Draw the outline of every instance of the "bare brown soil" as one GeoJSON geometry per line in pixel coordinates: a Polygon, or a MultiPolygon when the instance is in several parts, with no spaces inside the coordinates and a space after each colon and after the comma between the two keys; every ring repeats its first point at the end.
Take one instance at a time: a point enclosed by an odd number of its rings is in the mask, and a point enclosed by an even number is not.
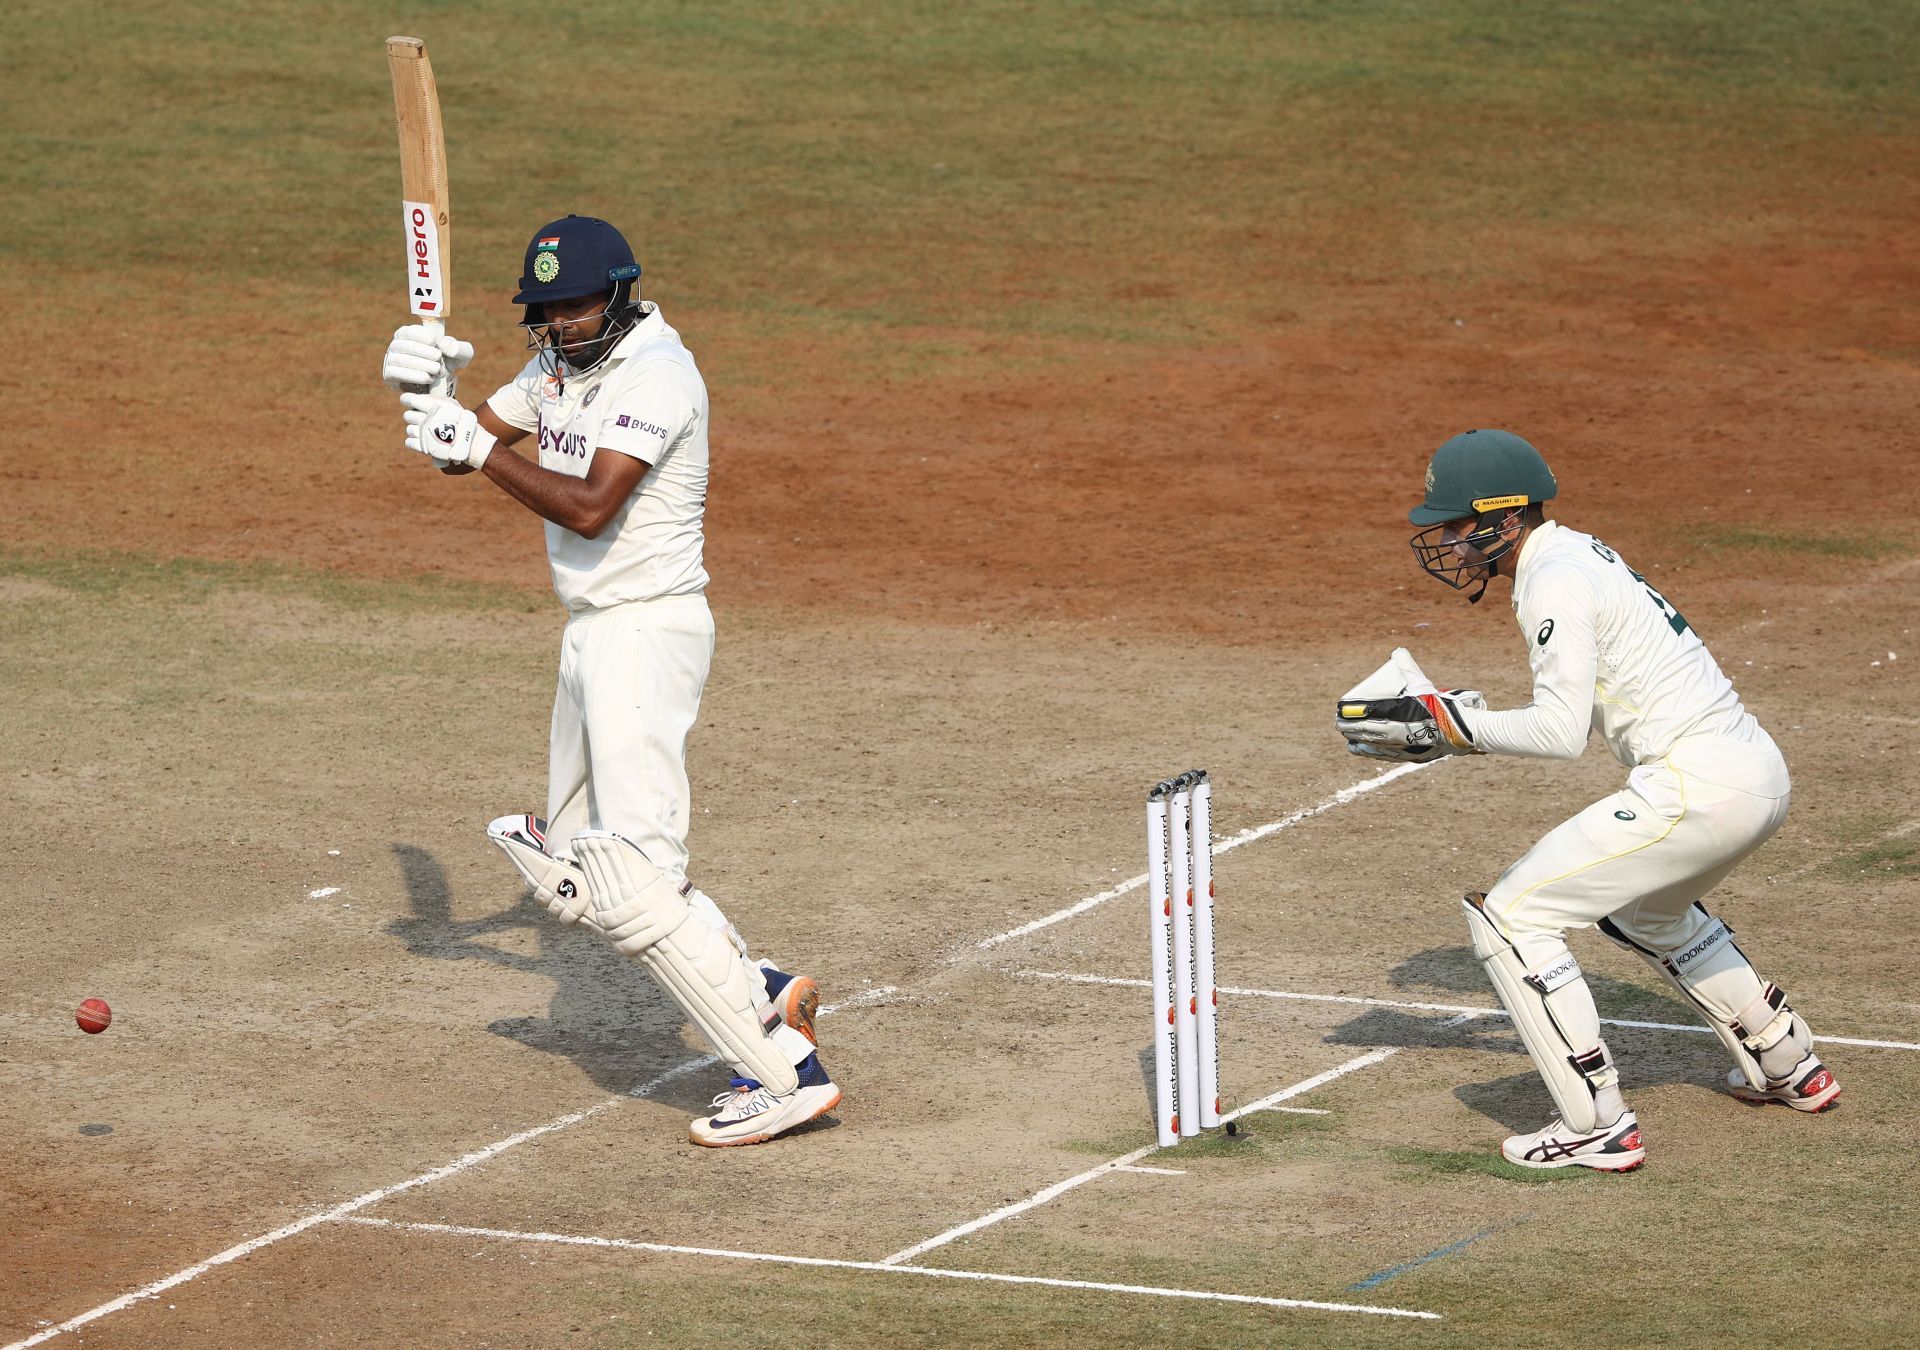
{"type": "MultiPolygon", "coordinates": [[[[976,374],[853,385],[820,340],[769,363],[792,373],[778,388],[716,389],[716,466],[710,528],[715,603],[892,616],[926,623],[1121,623],[1245,643],[1347,636],[1351,625],[1326,602],[1329,587],[1394,594],[1393,607],[1443,611],[1452,599],[1409,569],[1401,524],[1432,446],[1469,425],[1503,425],[1533,438],[1561,479],[1563,515],[1669,567],[1695,560],[1687,535],[1700,527],[1823,534],[1874,529],[1908,540],[1920,496],[1905,435],[1920,391],[1920,322],[1900,299],[1920,285],[1908,234],[1858,226],[1826,243],[1677,260],[1602,242],[1581,258],[1543,260],[1549,281],[1522,294],[1362,292],[1226,349],[1051,348],[1043,361],[981,345],[976,374]],[[1153,584],[1171,566],[1180,585],[1153,584]]],[[[268,336],[279,356],[252,398],[234,402],[208,389],[198,343],[124,345],[128,335],[166,331],[164,295],[145,291],[99,317],[78,345],[114,351],[107,377],[130,391],[113,419],[77,429],[54,421],[87,373],[35,370],[24,440],[54,445],[83,434],[97,453],[35,456],[10,484],[13,547],[52,554],[75,541],[165,556],[276,560],[371,576],[430,574],[545,588],[537,526],[485,483],[436,481],[398,449],[397,420],[370,380],[385,319],[295,293],[245,296],[248,305],[302,316],[268,336]]],[[[518,335],[489,313],[471,321],[483,354],[465,390],[474,399],[517,365],[518,335]]],[[[709,326],[662,299],[712,371],[752,335],[709,326]]],[[[1750,557],[1707,560],[1707,583],[1747,574],[1750,557]]],[[[1795,549],[1766,558],[1768,570],[1798,569],[1795,549]]]]}

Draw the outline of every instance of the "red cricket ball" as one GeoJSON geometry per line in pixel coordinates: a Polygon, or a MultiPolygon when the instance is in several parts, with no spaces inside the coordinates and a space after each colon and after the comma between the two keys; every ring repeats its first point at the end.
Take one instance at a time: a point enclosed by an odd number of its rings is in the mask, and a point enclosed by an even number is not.
{"type": "Polygon", "coordinates": [[[76,1024],[86,1033],[95,1034],[105,1031],[111,1023],[112,1013],[109,1005],[104,1000],[97,998],[88,998],[81,1003],[75,1013],[76,1024]]]}

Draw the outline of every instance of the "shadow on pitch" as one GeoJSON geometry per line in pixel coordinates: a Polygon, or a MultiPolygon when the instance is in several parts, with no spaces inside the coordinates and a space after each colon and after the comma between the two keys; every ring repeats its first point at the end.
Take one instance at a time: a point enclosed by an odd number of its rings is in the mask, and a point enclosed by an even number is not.
{"type": "MultiPolygon", "coordinates": [[[[412,915],[392,921],[387,928],[413,955],[449,961],[473,961],[554,980],[555,986],[546,1015],[498,1019],[487,1030],[533,1049],[570,1058],[600,1089],[624,1094],[704,1052],[690,1047],[686,1017],[640,969],[584,928],[561,926],[533,901],[531,889],[519,888],[514,901],[484,918],[454,919],[445,871],[429,851],[398,842],[392,846],[412,915]],[[517,934],[532,933],[537,954],[527,955],[517,934]],[[489,940],[511,934],[510,946],[489,940]]],[[[684,1074],[650,1093],[648,1098],[689,1112],[704,1111],[713,1095],[725,1085],[727,1068],[718,1065],[684,1074]]],[[[509,892],[510,881],[502,877],[500,892],[509,892]]]]}

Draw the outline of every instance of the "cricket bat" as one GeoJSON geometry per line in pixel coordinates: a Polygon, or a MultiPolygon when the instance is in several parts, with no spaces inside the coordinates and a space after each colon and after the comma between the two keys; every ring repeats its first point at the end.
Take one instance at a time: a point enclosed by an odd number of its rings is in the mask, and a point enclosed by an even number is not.
{"type": "MultiPolygon", "coordinates": [[[[408,298],[410,309],[436,338],[443,334],[451,305],[450,268],[450,206],[445,142],[436,83],[424,41],[415,37],[393,36],[386,43],[394,99],[401,160],[408,298]]],[[[450,373],[432,384],[429,393],[450,394],[453,381],[450,373]]],[[[456,472],[436,456],[435,463],[444,472],[456,472]]]]}

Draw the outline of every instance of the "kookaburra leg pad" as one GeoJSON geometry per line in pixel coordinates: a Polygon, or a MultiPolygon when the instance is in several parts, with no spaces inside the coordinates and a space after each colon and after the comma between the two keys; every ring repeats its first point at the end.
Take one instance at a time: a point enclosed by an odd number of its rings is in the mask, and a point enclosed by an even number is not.
{"type": "Polygon", "coordinates": [[[1733,940],[1733,929],[1695,903],[1677,942],[1667,933],[1667,946],[1652,941],[1615,917],[1601,920],[1598,927],[1613,941],[1637,954],[1701,1012],[1733,1057],[1744,1078],[1755,1088],[1775,1087],[1793,1077],[1798,1066],[1812,1053],[1812,1037],[1806,1023],[1792,1010],[1778,986],[1762,981],[1733,940]]]}
{"type": "Polygon", "coordinates": [[[1614,1065],[1599,1032],[1598,1015],[1580,967],[1561,937],[1523,935],[1521,945],[1505,936],[1483,910],[1484,895],[1475,893],[1463,900],[1474,949],[1548,1089],[1566,1127],[1583,1135],[1616,1121],[1625,1110],[1614,1065]]]}

